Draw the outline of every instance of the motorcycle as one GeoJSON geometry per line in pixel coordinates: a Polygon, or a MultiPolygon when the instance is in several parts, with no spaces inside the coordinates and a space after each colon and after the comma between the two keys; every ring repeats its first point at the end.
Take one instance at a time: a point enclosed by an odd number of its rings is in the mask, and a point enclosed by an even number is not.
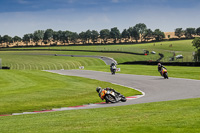
{"type": "Polygon", "coordinates": [[[167,69],[163,68],[162,71],[162,76],[166,79],[168,79],[168,74],[167,69]]]}
{"type": "Polygon", "coordinates": [[[114,75],[115,75],[116,70],[116,66],[112,66],[111,69],[111,74],[114,75]]]}
{"type": "Polygon", "coordinates": [[[120,94],[117,94],[116,92],[109,90],[107,90],[105,94],[105,97],[106,103],[110,103],[108,102],[115,103],[121,101],[122,102],[126,102],[127,98],[126,100],[126,97],[120,94]]]}

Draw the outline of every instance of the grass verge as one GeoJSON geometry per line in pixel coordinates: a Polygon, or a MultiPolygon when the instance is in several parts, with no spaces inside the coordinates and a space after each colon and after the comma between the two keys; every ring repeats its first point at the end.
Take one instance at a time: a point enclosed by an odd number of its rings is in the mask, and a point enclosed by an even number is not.
{"type": "Polygon", "coordinates": [[[138,94],[142,94],[135,90],[125,87],[109,83],[96,80],[78,77],[68,76],[61,75],[42,71],[38,71],[34,70],[30,71],[20,70],[0,70],[0,110],[0,114],[6,114],[22,112],[29,111],[46,109],[50,109],[59,107],[63,107],[79,105],[101,102],[96,91],[96,86],[107,87],[111,87],[115,89],[119,92],[126,96],[130,96],[138,94]]]}
{"type": "Polygon", "coordinates": [[[0,117],[0,125],[1,133],[5,133],[16,132],[25,133],[46,132],[51,133],[55,132],[60,133],[69,132],[113,132],[122,133],[126,132],[149,133],[178,133],[186,133],[190,132],[195,133],[200,133],[200,126],[199,128],[200,121],[199,116],[200,118],[200,99],[186,99],[186,100],[182,100],[162,102],[140,104],[136,105],[132,105],[117,107],[101,108],[97,109],[79,110],[56,112],[28,115],[16,116],[0,117]]]}

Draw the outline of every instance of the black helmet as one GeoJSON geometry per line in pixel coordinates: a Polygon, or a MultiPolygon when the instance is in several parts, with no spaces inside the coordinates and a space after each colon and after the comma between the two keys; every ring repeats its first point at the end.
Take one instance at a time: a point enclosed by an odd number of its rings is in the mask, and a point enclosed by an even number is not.
{"type": "Polygon", "coordinates": [[[115,63],[113,62],[112,61],[111,66],[115,66],[115,63]]]}
{"type": "Polygon", "coordinates": [[[97,87],[96,90],[99,94],[99,91],[100,93],[101,87],[97,87]]]}

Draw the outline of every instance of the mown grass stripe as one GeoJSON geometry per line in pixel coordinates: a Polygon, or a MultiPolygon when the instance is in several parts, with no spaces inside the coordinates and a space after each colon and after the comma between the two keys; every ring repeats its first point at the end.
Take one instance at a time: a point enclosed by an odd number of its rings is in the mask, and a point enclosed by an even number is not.
{"type": "Polygon", "coordinates": [[[70,67],[68,63],[65,63],[67,67],[66,69],[70,69],[70,67]]]}
{"type": "MultiPolygon", "coordinates": [[[[48,70],[53,69],[51,70],[68,69],[72,69],[79,68],[79,66],[98,65],[104,65],[103,61],[102,61],[98,59],[94,59],[87,57],[64,57],[60,56],[56,57],[48,56],[28,55],[19,55],[15,54],[15,56],[12,56],[13,52],[12,51],[12,55],[10,52],[5,52],[9,54],[5,54],[4,57],[4,65],[7,61],[7,63],[11,63],[12,66],[11,69],[26,70],[48,70]],[[30,59],[31,57],[31,61],[30,59]],[[67,63],[67,67],[66,65],[67,63]],[[31,64],[31,68],[30,66],[31,64]],[[92,61],[89,61],[90,60],[92,61]],[[32,63],[33,62],[35,63],[32,63]]],[[[1,51],[0,53],[1,55],[1,51]]],[[[15,53],[17,53],[16,51],[15,53]]]]}

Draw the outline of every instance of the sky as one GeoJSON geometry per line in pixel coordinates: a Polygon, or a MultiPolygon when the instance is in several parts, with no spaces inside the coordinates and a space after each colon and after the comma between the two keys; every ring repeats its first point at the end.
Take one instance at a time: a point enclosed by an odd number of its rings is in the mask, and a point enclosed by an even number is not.
{"type": "Polygon", "coordinates": [[[158,29],[164,32],[173,32],[177,28],[182,28],[184,29],[192,27],[192,28],[196,28],[200,27],[200,0],[0,0],[0,36],[8,35],[12,37],[17,36],[23,37],[25,34],[34,33],[34,31],[39,30],[53,29],[55,31],[61,30],[64,31],[68,30],[70,31],[79,33],[83,31],[91,30],[95,30],[99,31],[103,29],[110,29],[116,26],[121,32],[125,29],[132,27],[139,23],[144,23],[149,28],[153,30],[158,29]]]}

